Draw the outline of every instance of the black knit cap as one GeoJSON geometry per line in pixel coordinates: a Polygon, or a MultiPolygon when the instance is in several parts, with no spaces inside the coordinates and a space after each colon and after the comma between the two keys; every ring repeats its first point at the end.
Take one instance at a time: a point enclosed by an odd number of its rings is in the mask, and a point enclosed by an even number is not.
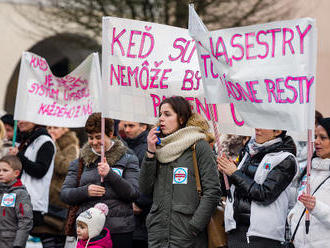
{"type": "Polygon", "coordinates": [[[319,119],[319,125],[320,125],[325,129],[327,133],[329,138],[330,138],[330,119],[329,117],[327,118],[323,118],[319,119]]]}

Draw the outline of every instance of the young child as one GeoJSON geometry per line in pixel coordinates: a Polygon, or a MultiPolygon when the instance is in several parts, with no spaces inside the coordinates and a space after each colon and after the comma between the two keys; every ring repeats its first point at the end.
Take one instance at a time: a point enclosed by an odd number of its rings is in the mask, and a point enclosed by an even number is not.
{"type": "Polygon", "coordinates": [[[32,206],[29,194],[19,179],[17,179],[22,169],[22,165],[20,161],[16,156],[8,155],[0,159],[0,195],[1,199],[0,214],[0,247],[17,248],[24,248],[28,238],[29,232],[32,228],[33,224],[33,219],[32,206]]]}
{"type": "Polygon", "coordinates": [[[108,207],[102,203],[98,203],[93,207],[81,213],[78,217],[76,221],[77,227],[77,238],[78,240],[76,248],[85,248],[87,247],[92,248],[112,248],[112,242],[109,230],[107,228],[103,228],[105,223],[106,217],[108,213],[108,207]]]}

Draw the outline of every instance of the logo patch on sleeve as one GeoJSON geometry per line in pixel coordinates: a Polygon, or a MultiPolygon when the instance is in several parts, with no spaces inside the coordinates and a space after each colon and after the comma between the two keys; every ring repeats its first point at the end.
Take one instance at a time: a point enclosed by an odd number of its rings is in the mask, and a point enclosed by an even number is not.
{"type": "Polygon", "coordinates": [[[265,163],[264,165],[264,169],[269,170],[271,169],[271,164],[269,163],[265,163]]]}
{"type": "Polygon", "coordinates": [[[188,168],[180,167],[176,168],[173,168],[173,184],[187,184],[188,178],[188,168]]]}
{"type": "Polygon", "coordinates": [[[3,196],[1,203],[1,206],[8,207],[15,207],[16,197],[16,193],[5,193],[3,196]]]}
{"type": "Polygon", "coordinates": [[[123,170],[118,168],[112,168],[113,173],[114,172],[121,177],[122,177],[123,173],[123,170]]]}

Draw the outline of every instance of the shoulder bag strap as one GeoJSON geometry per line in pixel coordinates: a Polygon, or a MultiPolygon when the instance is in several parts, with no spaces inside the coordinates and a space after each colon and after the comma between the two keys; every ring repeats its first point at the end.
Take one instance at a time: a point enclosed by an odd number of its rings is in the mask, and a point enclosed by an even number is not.
{"type": "MultiPolygon", "coordinates": [[[[293,242],[298,228],[301,220],[304,215],[304,214],[306,210],[306,208],[305,208],[302,213],[295,229],[291,239],[290,241],[293,242]]],[[[328,176],[328,177],[324,179],[314,191],[312,194],[313,196],[319,188],[330,178],[330,176],[328,176]]]]}
{"type": "MultiPolygon", "coordinates": [[[[65,226],[65,234],[68,236],[74,236],[75,234],[75,229],[76,215],[79,209],[79,205],[73,205],[75,206],[70,206],[68,210],[66,223],[65,226]]],[[[77,176],[76,187],[79,187],[80,181],[84,167],[84,164],[82,159],[79,159],[78,169],[77,176]]]]}
{"type": "Polygon", "coordinates": [[[200,180],[199,170],[198,167],[196,153],[196,142],[192,147],[192,155],[194,168],[194,172],[196,181],[196,186],[199,197],[200,199],[202,195],[202,190],[200,180]]]}
{"type": "Polygon", "coordinates": [[[81,177],[83,172],[84,166],[83,160],[81,157],[79,160],[79,164],[77,176],[77,187],[79,186],[81,177]]]}

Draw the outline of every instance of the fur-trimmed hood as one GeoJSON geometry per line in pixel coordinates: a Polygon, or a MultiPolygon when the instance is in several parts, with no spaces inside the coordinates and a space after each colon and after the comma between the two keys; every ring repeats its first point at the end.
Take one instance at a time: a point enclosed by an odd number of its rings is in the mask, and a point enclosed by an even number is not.
{"type": "Polygon", "coordinates": [[[186,126],[195,126],[201,128],[201,130],[206,136],[206,141],[208,141],[210,143],[214,141],[214,135],[210,132],[210,128],[208,123],[205,118],[203,118],[200,114],[194,113],[193,113],[191,117],[188,120],[186,126]]]}
{"type": "MultiPolygon", "coordinates": [[[[105,154],[106,159],[110,167],[114,165],[126,152],[128,149],[123,143],[122,141],[116,138],[111,140],[114,142],[110,150],[106,151],[105,154]]],[[[93,163],[98,159],[99,159],[100,155],[95,153],[93,151],[88,143],[87,143],[81,148],[80,158],[82,158],[86,166],[90,166],[93,163]]]]}
{"type": "Polygon", "coordinates": [[[224,134],[220,136],[221,152],[222,153],[223,153],[234,160],[235,160],[244,146],[244,140],[247,137],[243,136],[228,134],[224,134]]]}

